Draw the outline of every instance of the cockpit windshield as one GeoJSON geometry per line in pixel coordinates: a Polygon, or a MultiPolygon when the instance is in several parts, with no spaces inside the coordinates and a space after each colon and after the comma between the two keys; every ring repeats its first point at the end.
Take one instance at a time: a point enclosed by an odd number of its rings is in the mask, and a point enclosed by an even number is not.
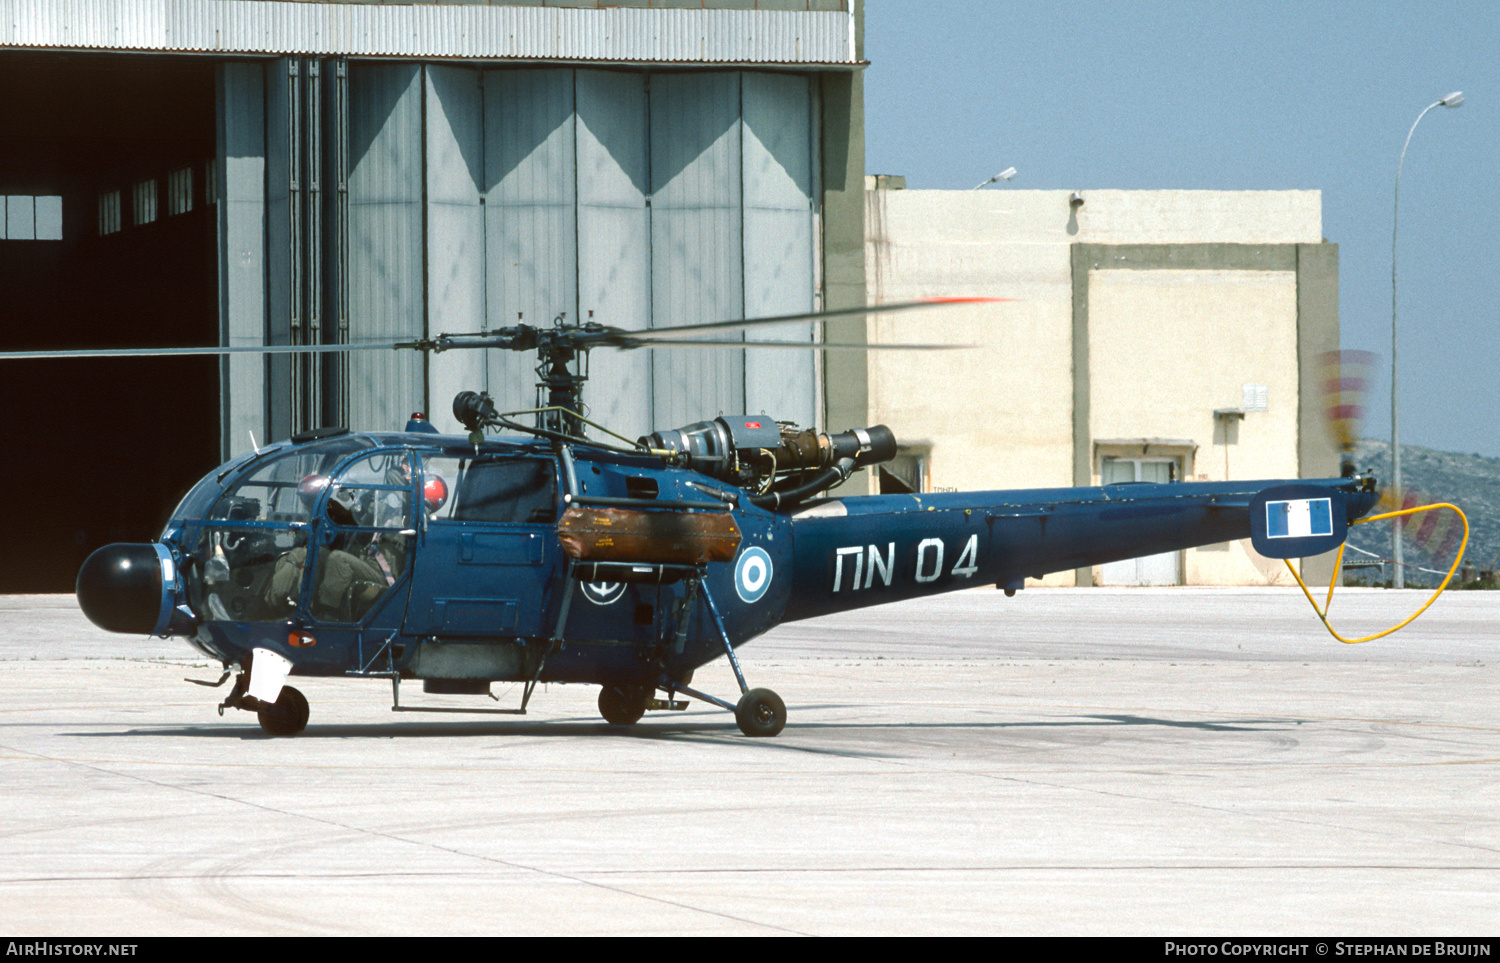
{"type": "Polygon", "coordinates": [[[210,513],[210,518],[237,521],[254,521],[284,523],[309,521],[311,504],[328,484],[329,474],[336,465],[350,455],[369,446],[368,439],[346,436],[319,444],[298,447],[253,468],[225,491],[210,513]]]}

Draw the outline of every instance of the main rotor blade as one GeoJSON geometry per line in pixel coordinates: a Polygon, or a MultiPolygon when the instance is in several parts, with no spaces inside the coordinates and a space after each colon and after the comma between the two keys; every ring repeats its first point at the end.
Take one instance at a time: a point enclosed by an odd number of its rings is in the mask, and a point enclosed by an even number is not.
{"type": "Polygon", "coordinates": [[[411,345],[407,343],[382,342],[326,345],[282,345],[219,347],[199,347],[15,351],[0,352],[0,360],[13,359],[53,359],[129,357],[207,356],[211,355],[321,353],[367,350],[390,350],[411,345]]]}
{"type": "MultiPolygon", "coordinates": [[[[687,340],[679,336],[711,332],[730,332],[777,324],[802,323],[863,315],[892,313],[957,304],[997,303],[1011,298],[963,297],[929,299],[751,319],[744,319],[638,331],[609,328],[590,330],[566,325],[563,331],[578,348],[605,347],[629,348],[670,344],[711,347],[719,346],[800,347],[833,350],[905,349],[910,350],[947,349],[963,345],[869,345],[798,342],[731,342],[687,340]]],[[[265,345],[261,346],[31,350],[0,352],[0,360],[199,356],[305,354],[394,349],[441,350],[464,348],[534,349],[541,346],[533,338],[547,338],[552,329],[533,329],[521,326],[534,337],[524,345],[508,343],[518,337],[512,333],[489,333],[447,340],[447,335],[436,340],[310,345],[265,345]]]]}
{"type": "Polygon", "coordinates": [[[847,350],[860,351],[883,350],[948,350],[972,348],[976,345],[960,344],[904,343],[900,344],[870,343],[864,344],[856,343],[797,341],[733,341],[706,339],[653,339],[637,344],[613,345],[622,349],[637,348],[699,347],[744,349],[759,348],[816,350],[847,350]]]}
{"type": "Polygon", "coordinates": [[[740,330],[767,325],[816,321],[870,314],[885,314],[950,305],[1006,302],[1014,299],[982,297],[963,297],[959,298],[931,298],[891,304],[881,304],[751,319],[743,319],[655,329],[630,333],[634,337],[671,338],[676,335],[712,331],[740,330]]]}

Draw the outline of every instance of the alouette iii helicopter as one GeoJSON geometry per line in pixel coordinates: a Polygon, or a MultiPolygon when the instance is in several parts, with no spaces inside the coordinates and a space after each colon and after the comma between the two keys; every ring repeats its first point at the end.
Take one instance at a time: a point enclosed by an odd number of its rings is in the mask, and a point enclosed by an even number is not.
{"type": "MultiPolygon", "coordinates": [[[[235,679],[219,707],[253,711],[270,735],[295,735],[308,724],[309,706],[289,675],[390,679],[395,711],[525,712],[538,682],[600,685],[599,712],[612,725],[633,725],[649,710],[682,710],[691,698],[730,710],[748,736],[775,736],[787,722],[784,701],[769,689],[748,687],[735,648],[781,623],[982,585],[996,585],[1012,596],[1028,577],[1248,537],[1263,556],[1291,559],[1329,552],[1378,501],[1375,479],[1351,468],[1338,478],[835,497],[828,492],[858,469],[893,459],[898,442],[885,425],[824,432],[778,423],[763,415],[723,416],[629,441],[585,420],[581,396],[590,349],[726,345],[703,337],[752,326],[927,307],[914,303],[645,331],[563,322],[391,344],[10,353],[1,357],[476,348],[538,352],[538,406],[525,412],[498,412],[486,393],[459,393],[452,412],[469,434],[445,437],[420,414],[392,434],[323,427],[245,454],[213,471],[187,493],[153,544],[109,544],[90,555],[77,577],[77,598],[88,619],[111,632],[183,637],[225,668],[215,687],[235,679]],[[518,709],[403,706],[399,685],[420,679],[425,693],[488,695],[493,682],[522,683],[518,709]],[[724,655],[741,691],[733,702],[697,688],[694,671],[724,655]],[[614,440],[587,436],[589,426],[614,440]]],[[[817,349],[953,347],[758,341],[734,347],[817,349]]]]}

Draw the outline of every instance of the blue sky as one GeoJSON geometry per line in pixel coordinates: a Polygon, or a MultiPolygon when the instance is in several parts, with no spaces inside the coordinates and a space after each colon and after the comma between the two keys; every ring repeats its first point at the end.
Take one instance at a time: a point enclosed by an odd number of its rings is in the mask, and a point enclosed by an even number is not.
{"type": "Polygon", "coordinates": [[[1380,352],[1384,380],[1373,388],[1365,435],[1388,438],[1393,191],[1402,142],[1422,108],[1457,89],[1466,95],[1463,107],[1429,112],[1411,140],[1401,184],[1400,281],[1402,443],[1500,457],[1500,82],[1500,2],[1403,3],[1383,2],[1109,2],[951,0],[870,0],[866,10],[867,172],[904,174],[910,188],[967,189],[1006,166],[1018,167],[1015,189],[1321,189],[1324,235],[1340,247],[1342,346],[1380,352]]]}

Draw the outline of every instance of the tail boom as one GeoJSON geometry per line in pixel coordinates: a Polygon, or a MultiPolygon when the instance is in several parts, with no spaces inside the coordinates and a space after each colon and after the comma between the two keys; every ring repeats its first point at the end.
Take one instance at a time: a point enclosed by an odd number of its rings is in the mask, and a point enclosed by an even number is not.
{"type": "Polygon", "coordinates": [[[783,620],[792,621],[839,611],[983,585],[1018,588],[1026,578],[1127,559],[1251,537],[1252,500],[1278,488],[1325,492],[1351,522],[1371,510],[1377,498],[1372,477],[1321,480],[1109,485],[1104,487],[852,497],[822,501],[793,516],[795,586],[783,620]]]}

